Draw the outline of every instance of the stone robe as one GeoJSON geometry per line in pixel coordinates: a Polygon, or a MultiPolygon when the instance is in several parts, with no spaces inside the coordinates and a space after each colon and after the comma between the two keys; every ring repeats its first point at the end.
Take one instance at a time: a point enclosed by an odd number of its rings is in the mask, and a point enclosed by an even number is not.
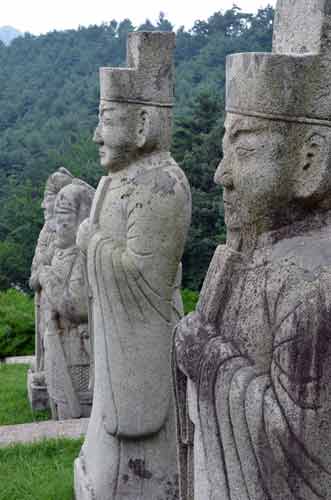
{"type": "MultiPolygon", "coordinates": [[[[209,500],[331,500],[331,417],[331,233],[330,214],[322,214],[308,220],[262,236],[250,257],[245,257],[224,246],[217,249],[209,269],[201,296],[198,310],[202,314],[214,316],[217,335],[208,339],[202,350],[196,382],[189,381],[189,411],[191,419],[187,419],[185,385],[182,374],[177,370],[176,375],[182,480],[182,499],[209,500]],[[195,457],[192,457],[193,443],[190,420],[195,421],[194,444],[195,457]],[[190,484],[193,479],[192,470],[196,471],[195,490],[194,495],[190,484]],[[220,306],[215,310],[216,301],[220,306]]],[[[193,351],[181,344],[177,353],[187,358],[193,351]]]]}
{"type": "Polygon", "coordinates": [[[44,274],[47,277],[43,280],[45,293],[49,302],[45,341],[46,346],[45,353],[46,382],[55,413],[59,419],[72,418],[83,416],[89,416],[92,402],[92,395],[89,388],[90,368],[90,343],[87,316],[87,301],[84,274],[84,260],[77,247],[62,249],[57,249],[52,261],[52,266],[45,269],[44,274]]]}
{"type": "Polygon", "coordinates": [[[49,265],[53,257],[55,249],[54,245],[55,235],[55,231],[51,229],[47,223],[45,223],[39,235],[37,244],[32,264],[31,271],[30,284],[33,289],[37,289],[40,285],[38,279],[38,269],[40,265],[49,265]]]}
{"type": "Polygon", "coordinates": [[[176,498],[178,486],[175,433],[175,416],[171,384],[171,337],[174,324],[181,312],[181,300],[178,294],[178,270],[190,221],[191,198],[187,179],[168,153],[157,153],[101,180],[91,210],[91,230],[93,234],[88,247],[88,272],[92,304],[95,362],[95,377],[93,407],[86,439],[79,458],[76,462],[76,496],[82,499],[108,500],[116,498],[131,500],[165,498],[176,498]]]}
{"type": "MultiPolygon", "coordinates": [[[[88,273],[93,295],[93,325],[95,337],[95,356],[107,375],[103,380],[96,380],[96,400],[104,409],[105,426],[112,435],[131,437],[152,434],[158,431],[164,424],[168,414],[171,397],[169,372],[170,360],[170,339],[173,289],[189,223],[188,200],[190,194],[186,179],[170,156],[166,153],[167,167],[158,168],[158,154],[155,158],[156,162],[116,173],[110,177],[103,178],[97,191],[91,213],[92,223],[98,227],[88,248],[88,273]],[[98,402],[98,386],[103,389],[103,400],[98,402]]],[[[96,379],[101,371],[96,369],[96,379]]]]}
{"type": "Polygon", "coordinates": [[[35,291],[35,314],[36,328],[35,349],[36,359],[34,369],[35,372],[43,372],[44,368],[44,341],[46,305],[46,297],[40,285],[38,275],[38,269],[44,265],[50,265],[55,251],[54,243],[55,237],[55,232],[50,229],[49,225],[45,223],[40,233],[37,244],[32,264],[31,270],[30,285],[35,291]]]}

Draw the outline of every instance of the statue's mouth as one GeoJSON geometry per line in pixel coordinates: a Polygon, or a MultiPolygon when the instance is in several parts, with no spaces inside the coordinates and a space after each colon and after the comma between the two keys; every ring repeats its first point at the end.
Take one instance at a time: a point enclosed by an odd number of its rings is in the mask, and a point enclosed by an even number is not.
{"type": "Polygon", "coordinates": [[[223,203],[225,208],[232,208],[233,204],[227,200],[223,198],[223,203]]]}

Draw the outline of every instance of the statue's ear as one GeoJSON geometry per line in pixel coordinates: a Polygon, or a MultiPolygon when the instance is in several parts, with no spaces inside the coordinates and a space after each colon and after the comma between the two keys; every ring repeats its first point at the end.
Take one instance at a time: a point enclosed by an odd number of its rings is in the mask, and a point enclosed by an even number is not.
{"type": "Polygon", "coordinates": [[[150,118],[149,114],[147,110],[141,110],[139,113],[137,122],[136,139],[136,143],[139,148],[143,148],[146,144],[147,143],[150,131],[150,118]]]}
{"type": "Polygon", "coordinates": [[[325,132],[317,131],[311,131],[306,137],[299,153],[299,159],[295,173],[295,177],[293,180],[293,187],[295,199],[305,202],[312,202],[321,200],[326,192],[329,188],[330,164],[330,133],[327,129],[325,132]]]}

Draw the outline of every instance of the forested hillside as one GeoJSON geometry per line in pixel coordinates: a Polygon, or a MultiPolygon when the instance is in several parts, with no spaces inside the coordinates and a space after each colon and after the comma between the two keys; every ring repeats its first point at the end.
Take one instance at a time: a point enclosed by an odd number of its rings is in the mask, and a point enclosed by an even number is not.
{"type": "Polygon", "coordinates": [[[10,26],[4,26],[0,27],[0,42],[2,42],[6,45],[8,45],[16,38],[23,35],[22,34],[22,33],[14,28],[10,26]]]}
{"type": "MultiPolygon", "coordinates": [[[[161,14],[156,27],[147,20],[143,26],[134,27],[129,19],[119,23],[115,21],[98,26],[51,33],[37,37],[27,34],[23,37],[15,39],[9,47],[0,43],[0,288],[6,288],[16,283],[26,288],[32,256],[42,221],[40,205],[43,185],[48,174],[61,164],[94,185],[102,173],[98,163],[97,152],[91,138],[97,120],[98,100],[98,66],[116,66],[124,64],[127,33],[135,29],[172,30],[171,22],[161,14]]],[[[213,174],[222,156],[222,138],[223,134],[225,59],[227,54],[245,51],[269,51],[271,47],[273,8],[261,9],[256,15],[244,13],[235,7],[224,13],[215,13],[207,22],[197,21],[191,30],[178,29],[177,34],[176,61],[176,101],[173,143],[173,153],[190,180],[193,196],[193,222],[184,258],[184,285],[193,289],[199,289],[214,247],[225,238],[220,189],[213,184],[213,174]]]]}

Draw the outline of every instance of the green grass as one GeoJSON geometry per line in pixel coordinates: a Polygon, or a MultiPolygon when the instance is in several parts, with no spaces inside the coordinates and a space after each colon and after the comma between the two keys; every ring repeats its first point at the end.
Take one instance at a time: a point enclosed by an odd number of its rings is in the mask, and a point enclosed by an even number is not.
{"type": "Polygon", "coordinates": [[[199,295],[197,292],[187,289],[182,289],[181,294],[182,292],[182,296],[184,308],[184,313],[187,314],[190,312],[194,311],[199,297],[199,295]]]}
{"type": "Polygon", "coordinates": [[[10,365],[0,364],[0,425],[18,424],[50,419],[50,413],[47,411],[41,411],[33,413],[30,407],[27,394],[27,375],[28,365],[10,365]]]}
{"type": "Polygon", "coordinates": [[[0,449],[0,500],[73,500],[73,467],[74,459],[78,456],[83,440],[58,439],[60,440],[46,440],[37,444],[16,445],[0,449]]]}

